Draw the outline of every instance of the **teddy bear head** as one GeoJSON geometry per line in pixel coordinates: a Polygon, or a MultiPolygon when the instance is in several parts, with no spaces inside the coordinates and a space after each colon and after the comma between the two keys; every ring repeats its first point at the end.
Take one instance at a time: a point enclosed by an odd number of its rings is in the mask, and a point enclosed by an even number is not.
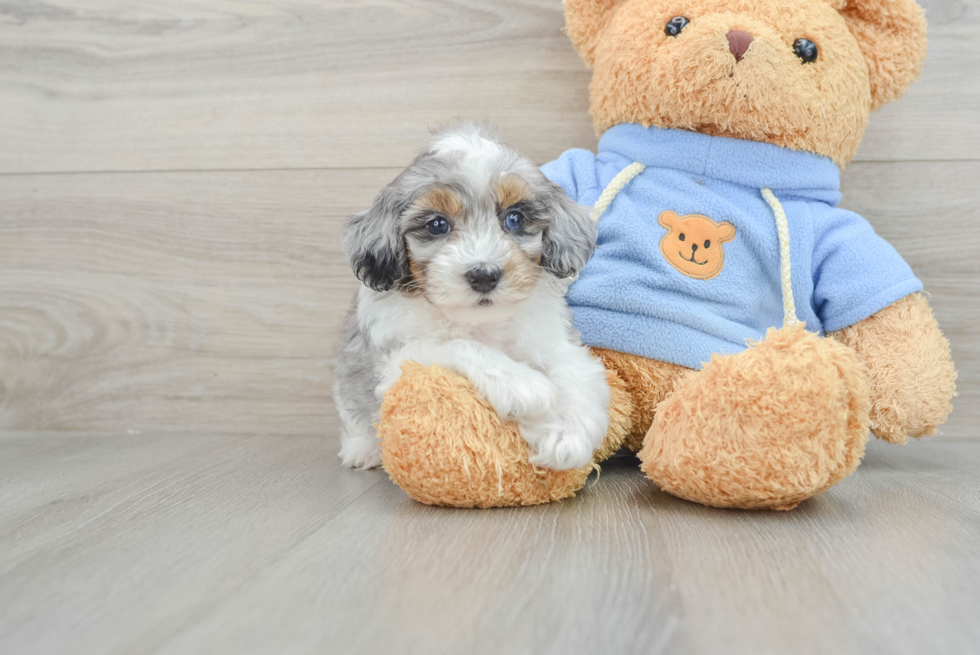
{"type": "Polygon", "coordinates": [[[598,134],[621,122],[691,130],[713,135],[765,142],[824,155],[842,166],[855,155],[871,110],[899,97],[919,74],[926,52],[926,27],[922,11],[913,0],[564,0],[567,33],[593,73],[591,88],[591,111],[598,134]]]}

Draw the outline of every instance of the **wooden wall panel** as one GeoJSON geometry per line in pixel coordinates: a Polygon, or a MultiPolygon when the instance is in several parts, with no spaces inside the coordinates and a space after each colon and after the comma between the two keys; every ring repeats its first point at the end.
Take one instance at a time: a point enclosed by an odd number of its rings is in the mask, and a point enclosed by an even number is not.
{"type": "MultiPolygon", "coordinates": [[[[546,161],[568,147],[589,145],[595,139],[587,112],[589,75],[561,30],[563,19],[559,0],[381,0],[374,2],[301,0],[282,2],[183,0],[168,2],[101,0],[49,0],[44,3],[8,3],[0,6],[0,172],[388,167],[405,165],[427,126],[458,117],[489,118],[531,157],[546,161]]],[[[971,0],[924,0],[931,29],[930,51],[923,78],[903,100],[875,114],[859,156],[860,161],[977,159],[980,137],[980,7],[971,0]]]]}

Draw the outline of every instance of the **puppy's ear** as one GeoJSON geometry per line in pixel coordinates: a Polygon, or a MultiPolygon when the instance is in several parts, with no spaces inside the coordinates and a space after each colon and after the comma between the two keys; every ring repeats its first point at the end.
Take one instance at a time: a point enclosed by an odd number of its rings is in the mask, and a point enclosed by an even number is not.
{"type": "Polygon", "coordinates": [[[364,284],[377,291],[388,291],[409,275],[409,260],[401,227],[400,217],[411,201],[401,190],[401,174],[375,198],[370,209],[352,216],[345,225],[342,244],[350,265],[356,275],[364,284]]]}
{"type": "Polygon", "coordinates": [[[563,0],[566,24],[564,29],[578,52],[588,67],[592,67],[595,57],[595,50],[606,28],[619,5],[623,4],[627,0],[563,0]]]}
{"type": "Polygon", "coordinates": [[[912,0],[845,0],[840,12],[857,41],[869,67],[873,110],[900,97],[911,83],[918,79],[926,54],[927,45],[926,32],[926,22],[921,8],[912,0]]]}
{"type": "Polygon", "coordinates": [[[548,223],[543,233],[542,266],[560,278],[565,278],[576,274],[585,266],[595,248],[596,238],[596,228],[585,209],[570,199],[558,185],[548,182],[541,199],[548,208],[548,223]]]}

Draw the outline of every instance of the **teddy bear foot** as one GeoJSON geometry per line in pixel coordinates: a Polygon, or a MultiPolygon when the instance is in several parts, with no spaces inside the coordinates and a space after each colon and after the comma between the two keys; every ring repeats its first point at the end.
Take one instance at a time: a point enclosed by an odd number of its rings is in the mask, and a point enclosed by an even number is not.
{"type": "MultiPolygon", "coordinates": [[[[412,498],[425,504],[458,507],[493,507],[535,505],[571,497],[583,487],[595,464],[572,470],[554,471],[533,466],[528,460],[528,448],[515,423],[502,421],[489,405],[477,395],[467,379],[438,367],[424,367],[413,362],[403,364],[401,378],[386,392],[378,428],[382,451],[382,465],[393,481],[412,498]]],[[[610,374],[611,390],[610,427],[605,441],[595,453],[594,462],[602,461],[618,449],[629,427],[627,423],[632,409],[623,383],[610,374]]]]}
{"type": "Polygon", "coordinates": [[[832,339],[817,337],[799,324],[768,331],[764,340],[733,356],[714,356],[701,372],[693,372],[679,380],[673,392],[658,406],[656,416],[639,455],[644,473],[663,489],[676,496],[714,507],[786,510],[833,485],[855,470],[863,454],[869,431],[870,392],[866,374],[853,351],[832,339]]]}

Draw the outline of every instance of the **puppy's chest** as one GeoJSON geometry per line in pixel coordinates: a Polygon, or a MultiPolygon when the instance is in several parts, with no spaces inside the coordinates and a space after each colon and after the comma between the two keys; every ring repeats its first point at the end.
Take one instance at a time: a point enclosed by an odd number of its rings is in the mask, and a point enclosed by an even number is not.
{"type": "Polygon", "coordinates": [[[515,333],[513,326],[506,324],[496,324],[491,326],[480,326],[470,329],[468,338],[480,342],[492,347],[517,360],[524,360],[527,348],[522,346],[520,335],[515,333]]]}

